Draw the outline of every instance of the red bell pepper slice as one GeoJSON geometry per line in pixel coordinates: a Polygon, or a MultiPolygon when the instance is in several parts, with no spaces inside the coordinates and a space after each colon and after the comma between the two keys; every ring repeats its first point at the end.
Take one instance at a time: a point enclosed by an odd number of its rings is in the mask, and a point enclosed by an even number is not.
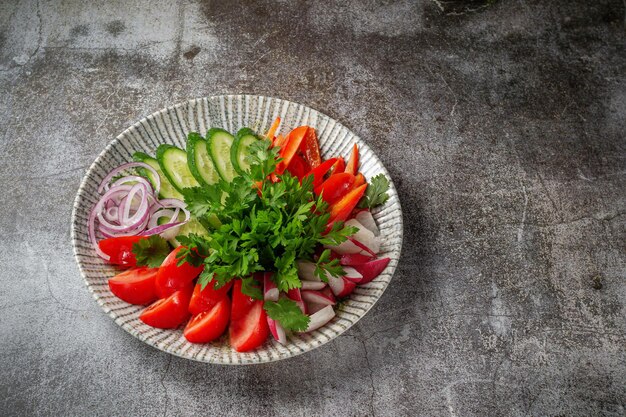
{"type": "Polygon", "coordinates": [[[322,195],[322,197],[329,205],[339,200],[351,190],[353,189],[353,185],[355,181],[355,176],[348,173],[341,173],[332,175],[318,187],[314,190],[317,195],[322,195]]]}
{"type": "Polygon", "coordinates": [[[355,181],[352,187],[353,187],[353,189],[358,187],[366,183],[366,181],[364,176],[362,173],[358,173],[355,178],[355,181]]]}
{"type": "Polygon", "coordinates": [[[311,168],[316,168],[322,163],[321,158],[318,139],[314,128],[309,127],[300,148],[306,159],[311,168]]]}
{"type": "Polygon", "coordinates": [[[332,158],[322,163],[317,167],[312,169],[307,175],[314,175],[313,184],[314,188],[320,186],[324,181],[324,176],[331,168],[336,162],[338,158],[332,158]]]}
{"type": "Polygon", "coordinates": [[[289,165],[289,164],[299,148],[305,136],[309,126],[301,126],[292,130],[287,137],[285,143],[281,148],[279,155],[282,159],[278,164],[276,168],[276,174],[281,175],[289,165]]]}
{"type": "Polygon", "coordinates": [[[344,172],[346,166],[345,161],[343,157],[339,157],[336,162],[333,166],[330,175],[332,175],[344,172]]]}
{"type": "Polygon", "coordinates": [[[352,153],[346,165],[344,173],[345,172],[347,172],[356,175],[358,171],[359,155],[358,147],[354,143],[352,153]]]}
{"type": "Polygon", "coordinates": [[[366,190],[367,184],[363,184],[348,193],[330,207],[330,214],[329,223],[337,221],[344,221],[348,218],[350,214],[361,198],[366,190]]]}
{"type": "Polygon", "coordinates": [[[305,176],[309,169],[305,160],[299,155],[295,154],[292,159],[287,169],[292,175],[297,177],[300,181],[305,176]]]}
{"type": "Polygon", "coordinates": [[[281,121],[280,117],[277,117],[272,124],[270,128],[266,134],[265,137],[270,140],[273,141],[281,121]]]}

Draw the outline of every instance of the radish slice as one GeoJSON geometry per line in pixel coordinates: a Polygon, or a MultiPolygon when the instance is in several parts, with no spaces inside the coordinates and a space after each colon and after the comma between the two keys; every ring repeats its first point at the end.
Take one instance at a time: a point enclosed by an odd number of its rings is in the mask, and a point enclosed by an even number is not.
{"type": "Polygon", "coordinates": [[[331,289],[333,294],[336,296],[343,292],[344,288],[344,281],[341,277],[328,276],[328,281],[329,286],[331,289]]]}
{"type": "Polygon", "coordinates": [[[317,329],[321,327],[330,321],[335,316],[335,312],[332,306],[327,306],[322,309],[311,315],[309,325],[307,328],[306,333],[317,329]]]}
{"type": "Polygon", "coordinates": [[[307,302],[307,308],[310,314],[312,315],[321,310],[327,306],[326,304],[322,304],[314,303],[307,302]]]}
{"type": "Polygon", "coordinates": [[[279,298],[279,291],[272,279],[272,272],[265,272],[263,277],[264,287],[264,301],[272,301],[276,302],[279,298]]]}
{"type": "Polygon", "coordinates": [[[343,268],[345,273],[344,277],[349,280],[353,282],[358,283],[362,280],[363,276],[362,274],[361,274],[355,269],[351,267],[345,267],[343,268]]]}
{"type": "Polygon", "coordinates": [[[303,300],[308,303],[312,303],[326,305],[335,305],[336,302],[334,297],[331,292],[330,294],[318,291],[310,290],[305,290],[301,292],[303,300]]]}
{"type": "Polygon", "coordinates": [[[321,282],[321,279],[314,274],[315,268],[315,264],[311,262],[307,261],[297,261],[297,267],[299,276],[301,280],[314,281],[321,282]]]}
{"type": "Polygon", "coordinates": [[[369,262],[374,259],[371,255],[355,254],[346,254],[340,256],[340,264],[344,266],[348,266],[361,265],[369,262]]]}
{"type": "Polygon", "coordinates": [[[319,281],[321,282],[311,281],[303,281],[302,280],[301,285],[302,283],[301,290],[320,290],[326,287],[326,283],[319,281]]]}
{"type": "Polygon", "coordinates": [[[356,213],[355,219],[376,236],[381,235],[375,221],[370,211],[368,210],[364,210],[356,213]]]}
{"type": "Polygon", "coordinates": [[[336,246],[325,245],[325,248],[330,249],[337,253],[341,255],[348,254],[357,254],[362,252],[362,249],[351,241],[347,240],[336,246]]]}
{"type": "Polygon", "coordinates": [[[270,331],[273,337],[280,343],[284,345],[285,345],[287,341],[285,332],[281,325],[279,323],[267,316],[267,321],[269,328],[270,331]]]}
{"type": "Polygon", "coordinates": [[[338,297],[344,297],[352,293],[352,292],[356,287],[356,283],[344,277],[333,277],[329,276],[329,285],[332,290],[333,294],[338,297]]]}
{"type": "Polygon", "coordinates": [[[307,314],[307,311],[306,306],[302,298],[302,296],[299,288],[289,289],[287,296],[296,303],[301,310],[304,314],[307,314]]]}
{"type": "Polygon", "coordinates": [[[383,258],[374,260],[362,265],[355,265],[354,269],[358,271],[363,277],[359,282],[359,286],[370,282],[378,276],[387,266],[390,261],[390,258],[383,258]]]}
{"type": "Polygon", "coordinates": [[[370,253],[375,256],[379,252],[380,246],[380,239],[377,238],[373,232],[369,230],[356,219],[351,219],[345,222],[345,226],[351,226],[355,227],[359,229],[356,233],[349,238],[355,245],[360,246],[358,243],[360,243],[369,248],[370,253]],[[356,240],[358,242],[353,242],[356,240]]]}

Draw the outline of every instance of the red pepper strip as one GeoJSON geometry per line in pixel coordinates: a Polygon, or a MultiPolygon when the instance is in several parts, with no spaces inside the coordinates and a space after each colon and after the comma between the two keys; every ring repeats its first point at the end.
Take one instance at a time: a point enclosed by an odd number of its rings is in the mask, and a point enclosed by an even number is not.
{"type": "Polygon", "coordinates": [[[340,221],[345,221],[348,217],[363,195],[368,184],[364,184],[356,188],[351,191],[330,207],[330,214],[329,223],[340,221]]]}
{"type": "Polygon", "coordinates": [[[303,158],[299,154],[295,154],[292,159],[287,169],[291,174],[301,180],[309,170],[303,158]]]}
{"type": "Polygon", "coordinates": [[[309,126],[301,126],[292,130],[289,134],[286,139],[286,143],[282,146],[279,155],[283,160],[279,162],[276,168],[275,172],[279,175],[283,173],[289,164],[299,148],[305,136],[309,126]]]}
{"type": "Polygon", "coordinates": [[[358,171],[359,153],[356,143],[353,146],[353,148],[352,153],[346,165],[345,172],[352,173],[350,174],[356,175],[358,171]]]}
{"type": "Polygon", "coordinates": [[[316,135],[315,129],[309,127],[300,148],[311,168],[315,168],[322,163],[320,153],[318,139],[316,135]]]}
{"type": "Polygon", "coordinates": [[[353,189],[358,187],[359,186],[360,186],[366,182],[364,175],[362,173],[358,173],[355,178],[355,181],[352,187],[353,187],[353,189]]]}
{"type": "Polygon", "coordinates": [[[279,135],[274,138],[272,146],[275,147],[282,148],[283,144],[284,146],[285,139],[286,138],[281,135],[279,135]]]}
{"type": "Polygon", "coordinates": [[[280,117],[277,117],[272,124],[270,128],[266,134],[265,137],[273,141],[281,121],[280,117]]]}
{"type": "Polygon", "coordinates": [[[348,173],[340,173],[331,176],[322,184],[314,190],[317,195],[322,195],[322,197],[327,203],[332,204],[340,199],[353,189],[353,185],[355,181],[355,176],[348,173]]]}
{"type": "Polygon", "coordinates": [[[314,188],[320,186],[324,181],[324,176],[336,162],[338,158],[332,158],[322,163],[317,167],[312,169],[307,175],[314,175],[313,186],[314,188]]]}
{"type": "Polygon", "coordinates": [[[333,166],[332,170],[330,174],[331,175],[344,172],[345,168],[345,161],[343,157],[339,157],[337,161],[333,166]]]}

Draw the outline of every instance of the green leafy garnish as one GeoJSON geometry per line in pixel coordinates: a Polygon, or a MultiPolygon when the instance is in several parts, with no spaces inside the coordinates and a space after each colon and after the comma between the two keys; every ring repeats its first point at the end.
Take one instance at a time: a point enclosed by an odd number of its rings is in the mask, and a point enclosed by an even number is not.
{"type": "MultiPolygon", "coordinates": [[[[301,181],[287,172],[272,179],[269,175],[274,172],[279,159],[277,148],[271,148],[269,141],[261,139],[250,145],[248,160],[251,169],[243,175],[236,177],[230,182],[221,181],[217,184],[187,189],[183,192],[188,209],[202,222],[213,216],[219,220],[220,226],[211,231],[207,238],[194,235],[176,238],[187,248],[181,251],[180,262],[187,261],[195,265],[204,264],[204,271],[197,280],[202,286],[213,279],[217,288],[236,278],[250,277],[257,271],[275,271],[273,279],[279,290],[284,292],[301,286],[296,267],[295,259],[312,260],[315,249],[320,245],[338,245],[357,230],[352,227],[344,227],[343,222],[335,222],[331,229],[327,230],[329,216],[327,203],[320,197],[316,198],[313,192],[313,179],[311,175],[301,181]]],[[[259,294],[255,289],[251,278],[245,278],[243,285],[247,294],[256,298],[259,294]]],[[[320,262],[320,268],[335,274],[337,265],[327,260],[320,262]]]]}
{"type": "Polygon", "coordinates": [[[330,259],[331,250],[325,249],[319,257],[318,261],[316,262],[315,267],[314,274],[320,278],[324,282],[328,282],[327,274],[337,277],[345,275],[345,272],[340,264],[339,259],[330,259]]]}
{"type": "Polygon", "coordinates": [[[364,195],[359,202],[358,207],[361,208],[372,208],[385,203],[389,197],[387,193],[389,186],[389,180],[382,174],[378,174],[371,179],[364,195]]]}
{"type": "Polygon", "coordinates": [[[146,239],[142,239],[132,245],[132,252],[135,256],[137,266],[146,266],[154,268],[159,267],[172,250],[167,242],[167,241],[158,235],[152,235],[146,239]]]}
{"type": "Polygon", "coordinates": [[[259,283],[251,277],[241,278],[242,283],[241,288],[242,293],[249,296],[254,299],[259,300],[263,300],[263,294],[259,286],[259,283]]]}
{"type": "Polygon", "coordinates": [[[264,308],[270,318],[280,323],[280,324],[285,330],[298,331],[305,331],[309,324],[310,318],[302,312],[296,303],[292,300],[283,297],[276,302],[264,302],[264,308]]]}

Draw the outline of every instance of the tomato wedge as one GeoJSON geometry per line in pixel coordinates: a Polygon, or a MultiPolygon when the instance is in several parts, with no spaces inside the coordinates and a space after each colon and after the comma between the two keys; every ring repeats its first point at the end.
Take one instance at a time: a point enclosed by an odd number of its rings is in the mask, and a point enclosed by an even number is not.
{"type": "Polygon", "coordinates": [[[241,292],[241,280],[237,279],[234,283],[233,287],[232,298],[232,310],[231,319],[235,320],[245,316],[249,311],[252,307],[255,301],[254,299],[246,295],[241,292]]]}
{"type": "Polygon", "coordinates": [[[307,175],[313,175],[314,179],[313,180],[313,186],[314,188],[320,185],[324,182],[324,177],[325,175],[335,163],[337,160],[337,158],[332,158],[321,163],[318,167],[312,169],[307,175]]]}
{"type": "Polygon", "coordinates": [[[322,195],[322,197],[327,203],[331,204],[340,199],[352,189],[355,181],[355,176],[348,173],[341,173],[332,175],[318,187],[314,190],[317,195],[322,195]]]}
{"type": "Polygon", "coordinates": [[[363,195],[368,184],[364,184],[352,190],[335,203],[330,207],[330,214],[329,223],[337,221],[345,221],[348,217],[363,195]]]}
{"type": "Polygon", "coordinates": [[[170,253],[165,259],[159,269],[156,278],[156,290],[160,298],[168,297],[176,291],[186,287],[198,276],[203,269],[203,266],[195,267],[186,262],[180,266],[177,265],[179,260],[176,258],[178,254],[183,248],[183,246],[179,246],[170,253]]]}
{"type": "Polygon", "coordinates": [[[358,146],[357,148],[356,142],[353,146],[353,148],[352,153],[349,159],[344,172],[347,172],[356,175],[358,171],[359,155],[358,146]]]}
{"type": "Polygon", "coordinates": [[[300,149],[304,155],[308,163],[312,168],[316,168],[322,163],[321,158],[318,139],[314,128],[309,127],[307,131],[304,139],[301,144],[300,149]]]}
{"type": "Polygon", "coordinates": [[[158,297],[156,292],[155,281],[158,269],[154,268],[141,267],[125,271],[108,280],[108,284],[112,293],[127,303],[140,305],[144,304],[148,304],[156,300],[158,297]]]}
{"type": "Polygon", "coordinates": [[[140,316],[140,320],[146,324],[156,328],[169,329],[175,328],[182,324],[189,316],[188,307],[192,292],[192,285],[188,287],[177,291],[168,297],[157,301],[144,310],[140,316]]]}
{"type": "Polygon", "coordinates": [[[136,260],[135,256],[132,252],[132,246],[139,241],[147,238],[144,236],[122,236],[120,237],[108,238],[101,240],[98,244],[100,249],[106,254],[110,256],[110,260],[108,262],[112,264],[128,267],[136,266],[136,260]]]}
{"type": "Polygon", "coordinates": [[[228,283],[224,286],[218,289],[214,288],[216,282],[212,281],[202,290],[200,284],[197,284],[194,289],[189,305],[189,312],[194,316],[206,311],[210,310],[219,302],[226,297],[228,292],[232,286],[232,281],[228,283]]]}
{"type": "Polygon", "coordinates": [[[279,154],[282,159],[277,165],[276,170],[276,174],[281,175],[289,165],[293,157],[298,150],[307,132],[308,126],[301,126],[292,130],[288,135],[283,146],[282,146],[279,154]]]}
{"type": "Polygon", "coordinates": [[[267,338],[269,331],[266,312],[263,308],[264,300],[255,300],[241,292],[241,280],[236,280],[233,287],[231,314],[231,320],[229,330],[230,344],[236,351],[241,352],[252,350],[262,344],[267,338]]]}
{"type": "Polygon", "coordinates": [[[226,329],[229,321],[231,304],[229,298],[225,296],[209,310],[203,312],[193,317],[184,329],[184,336],[189,342],[196,343],[207,343],[220,337],[226,329]]]}
{"type": "Polygon", "coordinates": [[[229,329],[230,345],[238,352],[245,352],[254,349],[264,343],[269,334],[269,330],[266,313],[263,307],[264,302],[261,300],[253,300],[253,302],[245,315],[237,318],[234,317],[235,309],[233,308],[231,315],[231,320],[229,329]]]}

